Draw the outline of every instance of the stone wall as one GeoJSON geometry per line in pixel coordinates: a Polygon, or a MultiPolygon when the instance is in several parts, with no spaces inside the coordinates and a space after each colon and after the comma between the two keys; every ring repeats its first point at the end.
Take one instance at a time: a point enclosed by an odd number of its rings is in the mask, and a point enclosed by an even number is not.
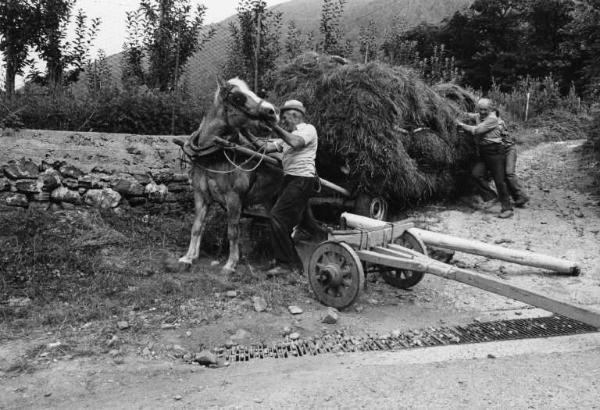
{"type": "Polygon", "coordinates": [[[41,210],[51,210],[70,209],[78,206],[111,209],[118,211],[134,207],[158,207],[170,209],[190,205],[192,198],[186,173],[177,173],[167,170],[139,172],[141,171],[120,172],[100,166],[94,166],[88,173],[64,160],[45,159],[40,161],[23,158],[17,160],[10,160],[1,166],[0,181],[0,206],[31,208],[41,210]]]}

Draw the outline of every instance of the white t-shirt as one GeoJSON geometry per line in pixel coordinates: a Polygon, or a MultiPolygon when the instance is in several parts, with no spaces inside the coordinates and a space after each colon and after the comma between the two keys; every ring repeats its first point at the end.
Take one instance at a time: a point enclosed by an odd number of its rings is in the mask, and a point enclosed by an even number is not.
{"type": "Polygon", "coordinates": [[[283,152],[282,164],[284,174],[289,175],[307,177],[314,177],[316,174],[315,161],[318,144],[318,138],[316,129],[313,125],[305,123],[300,123],[292,133],[303,138],[305,144],[302,148],[295,149],[291,146],[281,139],[276,140],[275,143],[279,152],[283,152]]]}

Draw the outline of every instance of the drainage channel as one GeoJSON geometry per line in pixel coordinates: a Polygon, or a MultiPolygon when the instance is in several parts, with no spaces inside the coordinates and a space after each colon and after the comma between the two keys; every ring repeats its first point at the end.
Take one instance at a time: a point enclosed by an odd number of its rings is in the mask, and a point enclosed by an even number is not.
{"type": "Polygon", "coordinates": [[[570,335],[596,332],[600,329],[562,316],[554,315],[548,317],[506,320],[489,322],[478,322],[463,326],[419,329],[380,335],[355,336],[347,335],[343,331],[297,340],[287,340],[270,346],[260,345],[223,347],[214,349],[218,358],[230,362],[245,362],[253,359],[298,357],[328,353],[349,352],[384,351],[457,344],[462,344],[570,335]]]}

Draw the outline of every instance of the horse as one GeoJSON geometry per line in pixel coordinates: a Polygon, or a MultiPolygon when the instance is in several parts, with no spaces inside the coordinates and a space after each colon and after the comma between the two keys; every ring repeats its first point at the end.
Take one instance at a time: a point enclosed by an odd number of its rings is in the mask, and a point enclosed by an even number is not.
{"type": "Polygon", "coordinates": [[[227,233],[229,244],[229,253],[227,261],[221,271],[224,274],[234,273],[239,261],[239,224],[243,206],[268,203],[272,200],[282,180],[281,171],[270,168],[265,164],[261,164],[259,158],[249,158],[240,162],[243,166],[236,164],[220,145],[215,143],[215,137],[220,137],[231,142],[251,144],[244,136],[249,127],[261,122],[268,124],[279,122],[279,111],[273,104],[257,96],[244,81],[236,77],[227,81],[217,80],[218,84],[212,106],[201,122],[199,127],[184,144],[180,140],[179,144],[191,160],[189,178],[194,197],[195,213],[188,252],[178,260],[182,268],[189,268],[195,259],[199,257],[201,239],[205,225],[204,221],[210,206],[217,202],[227,211],[227,233]]]}

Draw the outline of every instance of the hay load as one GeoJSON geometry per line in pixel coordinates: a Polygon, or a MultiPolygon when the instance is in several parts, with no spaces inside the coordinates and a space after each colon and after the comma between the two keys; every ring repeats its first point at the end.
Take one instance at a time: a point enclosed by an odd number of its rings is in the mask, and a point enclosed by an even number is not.
{"type": "Polygon", "coordinates": [[[440,83],[442,84],[437,84],[432,87],[434,91],[435,91],[447,100],[454,108],[464,112],[475,112],[478,99],[473,93],[453,83],[440,83]]]}
{"type": "Polygon", "coordinates": [[[454,121],[459,112],[458,108],[449,103],[425,83],[410,69],[377,63],[361,64],[347,64],[336,58],[308,52],[279,70],[275,77],[273,101],[281,102],[292,97],[303,101],[308,108],[309,121],[315,125],[320,137],[317,167],[321,177],[349,187],[355,191],[383,196],[396,205],[404,206],[447,196],[456,190],[458,178],[468,170],[473,152],[470,138],[458,134],[454,121]],[[344,165],[351,171],[347,177],[339,171],[344,165]]]}

